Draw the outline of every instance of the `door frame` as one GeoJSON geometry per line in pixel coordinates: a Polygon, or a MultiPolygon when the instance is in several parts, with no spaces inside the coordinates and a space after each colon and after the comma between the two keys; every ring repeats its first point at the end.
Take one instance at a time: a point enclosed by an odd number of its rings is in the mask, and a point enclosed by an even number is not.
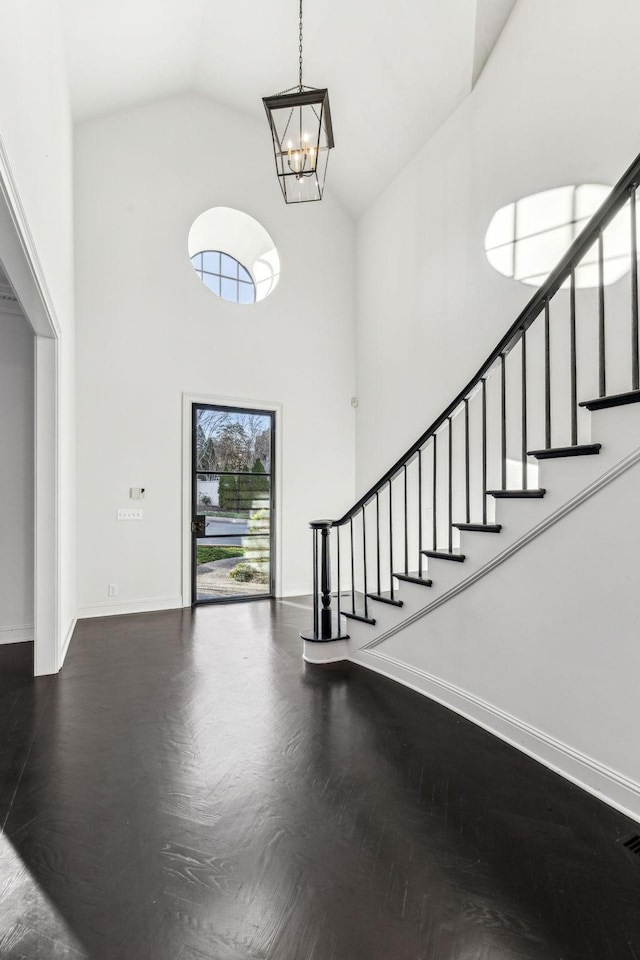
{"type": "Polygon", "coordinates": [[[273,561],[275,572],[273,579],[274,598],[282,597],[282,403],[277,401],[268,401],[219,395],[182,393],[182,415],[183,421],[182,438],[182,595],[184,607],[192,607],[192,535],[191,531],[192,509],[192,410],[193,404],[205,404],[251,410],[262,410],[274,414],[275,446],[274,493],[275,515],[273,525],[273,561]]]}
{"type": "Polygon", "coordinates": [[[34,442],[35,465],[34,494],[34,675],[55,674],[61,668],[75,622],[75,614],[65,638],[60,617],[60,586],[61,556],[60,517],[61,513],[60,452],[61,423],[60,326],[3,141],[0,136],[0,258],[26,319],[34,334],[34,442]]]}

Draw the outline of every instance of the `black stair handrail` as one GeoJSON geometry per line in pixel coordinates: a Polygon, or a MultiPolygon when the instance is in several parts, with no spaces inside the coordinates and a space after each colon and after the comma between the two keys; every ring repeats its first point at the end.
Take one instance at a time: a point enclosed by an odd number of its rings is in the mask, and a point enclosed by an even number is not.
{"type": "Polygon", "coordinates": [[[605,200],[531,299],[476,373],[455,398],[408,450],[340,519],[331,522],[332,526],[339,527],[350,521],[379,494],[385,485],[396,477],[418,453],[436,432],[458,408],[481,381],[500,357],[509,353],[521,336],[540,314],[549,300],[553,297],[579,264],[583,256],[597,240],[600,233],[630,199],[635,203],[635,192],[640,184],[640,156],[639,154],[613,188],[605,200]]]}

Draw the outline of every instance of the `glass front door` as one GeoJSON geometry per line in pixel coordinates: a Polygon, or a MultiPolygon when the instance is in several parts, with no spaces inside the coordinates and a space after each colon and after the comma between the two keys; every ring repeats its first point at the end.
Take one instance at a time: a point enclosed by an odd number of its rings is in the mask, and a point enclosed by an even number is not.
{"type": "Polygon", "coordinates": [[[192,598],[194,603],[273,597],[274,570],[272,561],[274,498],[274,416],[272,412],[194,403],[192,425],[193,471],[192,494],[192,598]]]}

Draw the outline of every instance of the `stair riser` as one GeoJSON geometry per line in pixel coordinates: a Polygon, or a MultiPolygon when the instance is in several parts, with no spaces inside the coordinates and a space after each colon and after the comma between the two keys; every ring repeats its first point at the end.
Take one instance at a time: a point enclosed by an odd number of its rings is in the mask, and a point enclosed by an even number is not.
{"type": "MultiPolygon", "coordinates": [[[[521,464],[515,460],[509,459],[507,466],[507,489],[514,489],[520,488],[522,484],[522,471],[521,464]]],[[[539,481],[539,462],[533,458],[529,458],[527,465],[527,484],[530,489],[534,489],[543,485],[539,481]]],[[[490,510],[491,501],[495,498],[489,497],[488,504],[490,510]]]]}
{"type": "Polygon", "coordinates": [[[595,443],[599,438],[603,444],[602,455],[605,449],[605,442],[601,439],[606,437],[606,449],[619,454],[618,459],[631,451],[635,438],[640,444],[640,403],[591,412],[591,433],[595,443]]]}

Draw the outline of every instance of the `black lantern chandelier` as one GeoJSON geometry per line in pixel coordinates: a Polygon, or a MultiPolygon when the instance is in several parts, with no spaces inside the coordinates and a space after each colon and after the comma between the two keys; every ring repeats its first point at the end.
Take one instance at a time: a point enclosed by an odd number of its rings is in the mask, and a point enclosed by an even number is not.
{"type": "Polygon", "coordinates": [[[291,203],[321,200],[323,195],[329,152],[334,145],[328,90],[304,86],[302,80],[303,52],[302,0],[299,2],[299,81],[298,85],[271,97],[264,97],[263,101],[271,129],[277,174],[285,201],[291,203]]]}

